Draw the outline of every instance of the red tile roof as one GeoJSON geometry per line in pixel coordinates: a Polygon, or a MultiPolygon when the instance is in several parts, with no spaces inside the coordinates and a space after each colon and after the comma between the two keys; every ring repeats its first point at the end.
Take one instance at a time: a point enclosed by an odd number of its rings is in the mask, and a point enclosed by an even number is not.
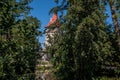
{"type": "Polygon", "coordinates": [[[57,14],[54,13],[47,26],[45,27],[47,28],[51,26],[51,25],[55,23],[58,18],[57,14]]]}

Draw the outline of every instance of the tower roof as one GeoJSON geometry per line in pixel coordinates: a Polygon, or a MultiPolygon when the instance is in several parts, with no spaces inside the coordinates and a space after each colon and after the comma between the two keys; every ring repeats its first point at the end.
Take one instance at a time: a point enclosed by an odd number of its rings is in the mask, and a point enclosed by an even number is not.
{"type": "Polygon", "coordinates": [[[49,27],[57,21],[58,17],[56,13],[54,13],[46,27],[47,29],[49,27]]]}

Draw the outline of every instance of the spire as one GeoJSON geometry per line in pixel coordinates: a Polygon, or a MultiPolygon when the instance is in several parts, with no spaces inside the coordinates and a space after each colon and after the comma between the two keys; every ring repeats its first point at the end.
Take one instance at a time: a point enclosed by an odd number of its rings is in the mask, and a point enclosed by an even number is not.
{"type": "Polygon", "coordinates": [[[49,22],[47,26],[45,27],[48,28],[49,27],[57,21],[58,17],[56,13],[54,13],[49,22]]]}

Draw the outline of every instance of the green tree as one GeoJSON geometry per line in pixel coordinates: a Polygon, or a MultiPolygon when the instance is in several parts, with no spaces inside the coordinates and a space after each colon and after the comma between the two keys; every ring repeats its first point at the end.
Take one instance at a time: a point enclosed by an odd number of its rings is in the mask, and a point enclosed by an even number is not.
{"type": "MultiPolygon", "coordinates": [[[[119,27],[120,21],[119,22],[120,18],[120,14],[119,16],[120,6],[120,1],[118,0],[104,0],[106,4],[107,3],[109,7],[110,5],[110,8],[111,14],[110,13],[109,16],[111,15],[112,21],[113,26],[114,30],[115,31],[110,33],[114,34],[109,36],[111,36],[111,40],[113,47],[115,50],[114,55],[113,53],[112,57],[113,55],[112,62],[116,68],[117,67],[120,67],[120,25],[119,27]]],[[[120,74],[120,72],[119,68],[117,70],[115,69],[118,74],[120,74]]]]}
{"type": "MultiPolygon", "coordinates": [[[[111,43],[109,39],[109,35],[107,33],[107,29],[108,29],[104,22],[105,18],[106,18],[104,15],[104,7],[102,3],[98,0],[86,0],[82,1],[78,0],[63,0],[62,4],[61,5],[54,8],[51,11],[55,12],[65,10],[67,11],[66,17],[65,15],[63,19],[60,19],[61,24],[62,24],[56,33],[54,39],[54,45],[50,46],[48,50],[48,53],[54,53],[54,55],[52,59],[53,65],[53,70],[56,77],[61,80],[92,80],[92,78],[96,76],[96,71],[97,71],[106,65],[110,65],[110,56],[112,55],[113,51],[111,45],[111,43]]],[[[59,0],[56,1],[59,2],[59,0]]]]}
{"type": "MultiPolygon", "coordinates": [[[[40,47],[40,45],[37,39],[37,37],[42,33],[38,30],[40,23],[36,18],[35,18],[31,16],[28,16],[30,10],[29,3],[33,0],[9,0],[1,0],[0,3],[0,11],[1,9],[0,16],[0,65],[0,79],[3,80],[16,80],[21,79],[24,77],[29,76],[30,73],[34,73],[35,71],[36,55],[38,54],[40,47]]],[[[32,75],[33,77],[29,77],[27,78],[34,79],[34,76],[35,75],[32,75]]]]}
{"type": "Polygon", "coordinates": [[[120,29],[119,22],[120,24],[119,19],[120,19],[119,15],[120,17],[119,13],[120,9],[120,4],[119,6],[120,1],[118,0],[102,0],[104,4],[104,6],[107,6],[106,11],[107,13],[108,9],[110,13],[106,14],[108,15],[108,17],[112,19],[112,24],[111,22],[105,23],[111,25],[111,28],[108,32],[110,38],[111,44],[112,42],[112,47],[114,50],[114,52],[111,57],[111,65],[116,68],[113,69],[114,72],[117,72],[117,76],[120,72],[119,68],[120,66],[120,62],[119,64],[120,60],[120,53],[119,55],[120,49],[120,39],[119,41],[120,35],[120,29]],[[108,8],[109,6],[109,10],[108,8]]]}
{"type": "Polygon", "coordinates": [[[116,37],[117,41],[116,39],[117,43],[117,45],[119,49],[118,49],[120,52],[120,31],[119,22],[119,18],[118,13],[119,15],[120,5],[119,6],[120,1],[119,0],[113,1],[115,0],[109,0],[108,2],[110,6],[112,18],[113,24],[115,31],[114,29],[116,37]]]}

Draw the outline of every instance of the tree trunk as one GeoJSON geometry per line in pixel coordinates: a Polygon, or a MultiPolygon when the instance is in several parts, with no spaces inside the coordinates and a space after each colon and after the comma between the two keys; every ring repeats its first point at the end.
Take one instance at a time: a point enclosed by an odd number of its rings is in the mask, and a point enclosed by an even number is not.
{"type": "MultiPolygon", "coordinates": [[[[115,1],[114,0],[110,0],[109,2],[111,10],[112,18],[113,23],[115,30],[116,38],[119,39],[120,37],[120,30],[117,17],[116,14],[116,10],[115,1]]],[[[117,41],[117,43],[120,51],[120,40],[117,41]]]]}

